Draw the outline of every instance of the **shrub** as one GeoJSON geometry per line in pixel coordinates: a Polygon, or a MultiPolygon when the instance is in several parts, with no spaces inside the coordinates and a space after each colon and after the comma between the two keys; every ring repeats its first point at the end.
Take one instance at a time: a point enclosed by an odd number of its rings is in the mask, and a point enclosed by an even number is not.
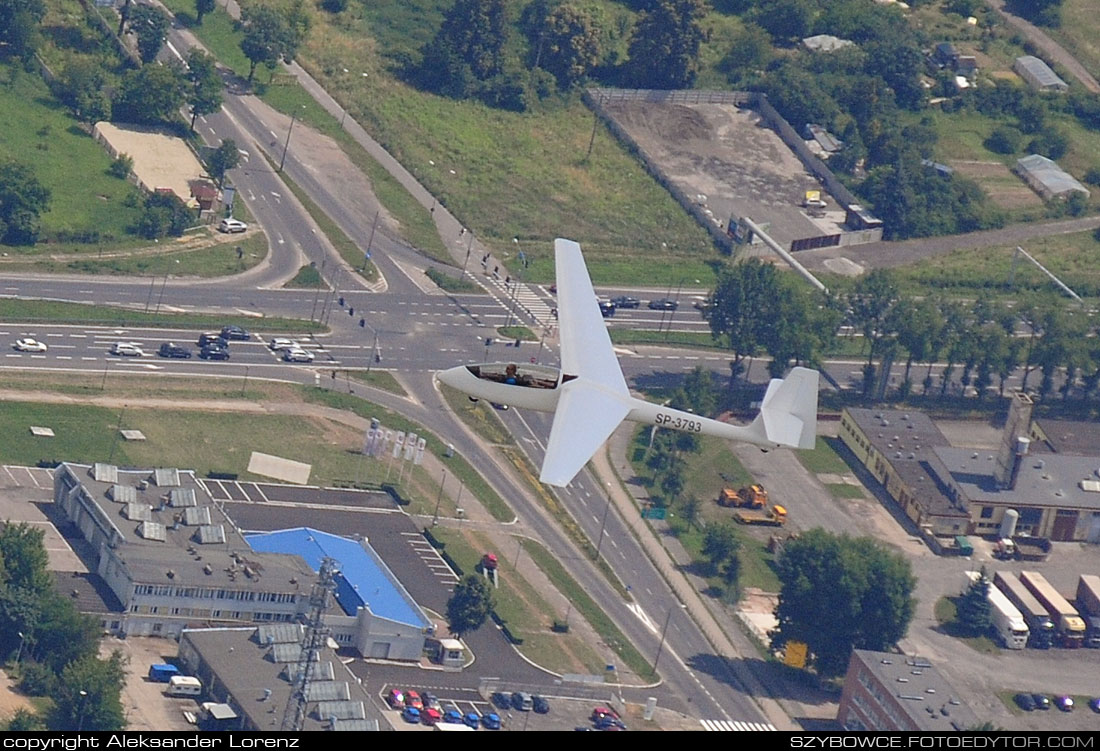
{"type": "Polygon", "coordinates": [[[126,154],[120,154],[112,163],[108,169],[110,175],[120,179],[126,179],[132,171],[134,162],[132,157],[126,154]]]}
{"type": "Polygon", "coordinates": [[[1001,154],[1012,154],[1018,151],[1022,139],[1022,135],[1019,130],[1010,126],[998,126],[991,133],[984,143],[985,147],[991,151],[1001,154]]]}
{"type": "Polygon", "coordinates": [[[1091,168],[1086,171],[1083,178],[1085,182],[1091,185],[1100,186],[1100,169],[1096,168],[1091,168]]]}

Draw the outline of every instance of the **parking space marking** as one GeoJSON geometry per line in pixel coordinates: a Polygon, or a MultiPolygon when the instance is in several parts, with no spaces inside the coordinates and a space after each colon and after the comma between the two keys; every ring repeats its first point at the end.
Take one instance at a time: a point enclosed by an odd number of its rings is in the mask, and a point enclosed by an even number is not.
{"type": "Polygon", "coordinates": [[[262,488],[259,484],[255,483],[250,483],[253,487],[260,496],[263,502],[268,502],[269,499],[264,492],[262,488]]]}
{"type": "Polygon", "coordinates": [[[244,500],[248,502],[254,502],[247,492],[241,484],[240,482],[234,481],[234,483],[236,486],[244,496],[244,500]]]}

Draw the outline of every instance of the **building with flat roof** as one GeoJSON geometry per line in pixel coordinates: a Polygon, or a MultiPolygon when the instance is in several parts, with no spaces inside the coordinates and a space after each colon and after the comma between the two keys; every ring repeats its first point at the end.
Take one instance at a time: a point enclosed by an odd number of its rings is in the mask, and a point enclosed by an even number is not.
{"type": "MultiPolygon", "coordinates": [[[[276,731],[281,728],[294,680],[298,675],[303,628],[295,623],[264,626],[184,630],[180,636],[179,659],[182,668],[202,682],[203,698],[226,705],[231,712],[223,712],[221,729],[256,731],[276,731]]],[[[306,687],[307,704],[302,731],[336,730],[340,731],[375,730],[388,727],[358,680],[347,668],[331,648],[321,650],[306,687]]]]}
{"type": "Polygon", "coordinates": [[[1063,420],[1051,418],[1037,417],[1031,422],[1029,436],[1031,440],[1031,452],[1048,451],[1052,453],[1085,456],[1100,456],[1100,422],[1063,420]]]}
{"type": "Polygon", "coordinates": [[[922,658],[890,653],[856,649],[852,654],[843,687],[837,720],[848,731],[898,731],[951,732],[964,731],[977,727],[981,721],[962,699],[960,695],[929,661],[922,658]]]}
{"type": "Polygon", "coordinates": [[[104,617],[107,630],[126,635],[178,635],[184,627],[242,621],[290,622],[306,610],[315,574],[300,557],[255,553],[191,472],[172,469],[124,470],[107,464],[85,465],[62,463],[54,473],[54,502],[65,518],[75,526],[88,546],[88,568],[101,578],[122,607],[118,617],[104,617]]]}
{"type": "Polygon", "coordinates": [[[303,558],[313,570],[319,570],[322,558],[328,557],[337,561],[339,570],[335,577],[335,599],[341,611],[327,614],[325,621],[337,643],[353,647],[367,657],[416,661],[423,653],[426,638],[433,632],[432,623],[397,578],[364,540],[353,540],[305,527],[248,535],[246,539],[254,551],[285,554],[303,558]]]}

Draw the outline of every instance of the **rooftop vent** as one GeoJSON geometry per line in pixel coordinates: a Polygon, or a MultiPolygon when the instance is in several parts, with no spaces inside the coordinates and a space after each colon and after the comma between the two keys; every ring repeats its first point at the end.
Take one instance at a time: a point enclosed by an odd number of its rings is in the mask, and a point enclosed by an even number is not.
{"type": "Polygon", "coordinates": [[[166,576],[170,579],[174,579],[175,575],[175,574],[174,570],[170,569],[166,571],[166,576]]]}

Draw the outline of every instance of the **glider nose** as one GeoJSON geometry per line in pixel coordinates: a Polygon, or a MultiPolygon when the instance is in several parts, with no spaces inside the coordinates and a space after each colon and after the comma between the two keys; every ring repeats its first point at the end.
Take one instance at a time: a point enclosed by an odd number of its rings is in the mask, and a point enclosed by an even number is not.
{"type": "Polygon", "coordinates": [[[464,375],[469,373],[464,365],[444,370],[437,371],[436,376],[437,380],[442,383],[456,389],[463,390],[464,381],[465,381],[464,375]]]}

